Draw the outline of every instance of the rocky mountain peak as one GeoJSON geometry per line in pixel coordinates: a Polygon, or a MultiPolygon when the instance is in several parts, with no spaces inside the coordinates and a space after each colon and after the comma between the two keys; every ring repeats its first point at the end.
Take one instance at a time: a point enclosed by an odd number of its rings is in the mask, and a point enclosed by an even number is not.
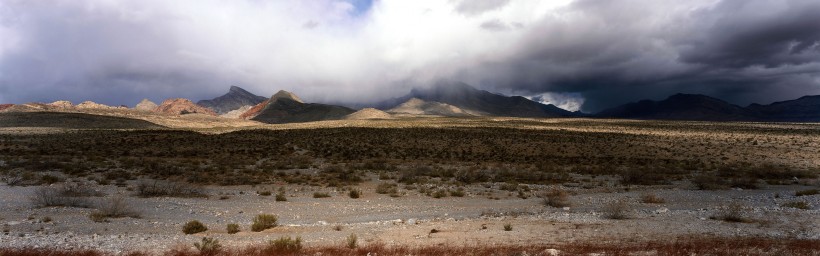
{"type": "Polygon", "coordinates": [[[248,105],[252,106],[260,103],[266,100],[266,98],[249,92],[238,86],[231,86],[226,94],[209,100],[202,100],[196,103],[201,106],[209,108],[220,114],[224,114],[248,105]]]}
{"type": "Polygon", "coordinates": [[[152,111],[158,107],[159,106],[155,103],[147,99],[144,99],[137,104],[136,103],[135,109],[141,111],[152,111]]]}
{"type": "Polygon", "coordinates": [[[285,99],[287,99],[295,101],[300,103],[304,103],[299,97],[292,93],[284,90],[281,90],[275,94],[271,97],[272,100],[285,99]]]}

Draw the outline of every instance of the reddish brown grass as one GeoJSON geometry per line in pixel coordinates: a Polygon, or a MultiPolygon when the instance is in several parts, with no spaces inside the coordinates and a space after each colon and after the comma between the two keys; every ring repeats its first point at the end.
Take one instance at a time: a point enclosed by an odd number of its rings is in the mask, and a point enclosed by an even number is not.
{"type": "MultiPolygon", "coordinates": [[[[820,241],[813,240],[757,238],[695,238],[685,237],[668,242],[628,243],[587,243],[556,245],[532,245],[528,246],[508,245],[462,246],[434,245],[418,247],[406,246],[386,246],[382,244],[374,243],[351,249],[341,246],[307,247],[297,252],[280,252],[272,251],[264,246],[253,246],[223,250],[216,255],[224,256],[245,255],[249,256],[300,255],[334,255],[351,256],[378,255],[467,255],[485,256],[496,255],[522,255],[524,251],[529,255],[547,255],[546,249],[556,249],[561,251],[563,255],[586,255],[592,253],[602,253],[606,255],[633,255],[637,254],[682,256],[687,255],[820,255],[820,241]]],[[[27,248],[29,249],[0,249],[0,256],[106,256],[111,254],[90,250],[67,251],[27,248]]],[[[188,249],[175,249],[156,255],[167,256],[200,256],[200,253],[192,248],[188,249]]],[[[152,254],[135,252],[127,255],[135,256],[152,254]]]]}

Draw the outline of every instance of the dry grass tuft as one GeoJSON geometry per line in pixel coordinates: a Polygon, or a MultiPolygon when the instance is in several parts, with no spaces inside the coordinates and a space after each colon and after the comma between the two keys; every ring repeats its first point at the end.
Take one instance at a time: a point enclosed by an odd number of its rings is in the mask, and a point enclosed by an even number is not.
{"type": "Polygon", "coordinates": [[[662,198],[654,194],[648,193],[641,195],[641,202],[649,204],[663,204],[666,202],[665,199],[662,198]]]}
{"type": "Polygon", "coordinates": [[[750,209],[742,204],[737,202],[733,202],[728,205],[721,207],[718,211],[714,216],[710,217],[711,219],[727,221],[728,222],[747,223],[751,223],[755,221],[746,216],[746,212],[750,209]]]}
{"type": "Polygon", "coordinates": [[[254,232],[258,232],[278,226],[278,218],[276,215],[266,214],[259,214],[253,219],[253,223],[250,229],[254,232]]]}
{"type": "Polygon", "coordinates": [[[628,201],[624,199],[621,199],[610,203],[604,206],[603,211],[604,217],[611,219],[621,220],[622,219],[627,219],[631,218],[630,213],[632,209],[628,201]]]}
{"type": "Polygon", "coordinates": [[[549,206],[559,208],[563,207],[567,207],[571,205],[569,198],[570,196],[568,192],[564,190],[557,189],[553,189],[545,194],[544,199],[544,203],[549,206]]]}

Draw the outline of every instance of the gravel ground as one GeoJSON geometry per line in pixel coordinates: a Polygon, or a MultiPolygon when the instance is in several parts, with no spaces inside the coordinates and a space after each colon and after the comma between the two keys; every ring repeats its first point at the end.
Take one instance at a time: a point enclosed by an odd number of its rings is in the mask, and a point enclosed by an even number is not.
{"type": "MultiPolygon", "coordinates": [[[[795,197],[793,192],[813,187],[793,185],[787,186],[771,186],[757,190],[698,191],[675,186],[634,188],[592,189],[570,188],[572,206],[568,208],[553,208],[544,206],[540,198],[521,199],[505,191],[494,190],[491,200],[486,194],[476,195],[487,189],[479,185],[469,186],[467,196],[436,199],[408,190],[406,196],[395,198],[374,193],[375,182],[362,184],[363,198],[350,199],[345,192],[325,188],[286,186],[288,202],[276,202],[273,196],[259,196],[254,191],[265,190],[275,191],[281,186],[266,186],[208,187],[209,198],[145,198],[127,197],[127,203],[139,212],[142,217],[112,219],[106,223],[93,222],[88,216],[94,209],[62,207],[33,208],[30,199],[37,187],[10,187],[0,183],[0,246],[16,247],[93,248],[111,252],[123,252],[129,250],[162,251],[179,246],[190,246],[203,237],[216,237],[224,245],[233,246],[259,244],[283,236],[301,236],[307,245],[342,245],[349,234],[356,234],[361,244],[377,242],[402,245],[515,243],[520,244],[550,244],[580,241],[659,241],[689,235],[789,237],[820,240],[820,195],[795,197]],[[710,219],[733,201],[745,206],[744,213],[751,223],[734,223],[710,219]],[[252,217],[261,213],[277,214],[281,226],[261,232],[249,232],[252,217]],[[628,219],[614,220],[604,217],[605,205],[624,199],[629,206],[628,219]],[[199,220],[211,228],[207,232],[191,235],[181,233],[182,224],[191,220],[199,220]],[[648,192],[666,200],[663,204],[640,203],[640,197],[648,192]],[[780,207],[784,202],[803,201],[809,204],[809,210],[780,207]],[[225,227],[227,223],[238,223],[244,231],[232,235],[226,234],[225,227]],[[311,197],[315,191],[329,192],[333,197],[316,199],[311,197]],[[505,223],[512,226],[512,231],[503,231],[505,223]],[[342,231],[334,230],[340,224],[342,231]]],[[[111,185],[99,188],[105,195],[134,194],[124,188],[111,185]]],[[[544,191],[552,187],[532,187],[537,191],[544,191]]],[[[92,199],[105,202],[106,197],[92,199]]]]}

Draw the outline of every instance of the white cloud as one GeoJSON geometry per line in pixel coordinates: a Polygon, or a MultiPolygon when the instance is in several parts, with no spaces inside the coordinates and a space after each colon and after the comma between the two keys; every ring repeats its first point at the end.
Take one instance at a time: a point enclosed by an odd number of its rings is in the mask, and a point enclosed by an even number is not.
{"type": "Polygon", "coordinates": [[[570,111],[580,111],[584,103],[584,99],[581,95],[569,93],[546,93],[527,97],[534,101],[539,102],[543,104],[551,104],[563,109],[570,111]]]}

